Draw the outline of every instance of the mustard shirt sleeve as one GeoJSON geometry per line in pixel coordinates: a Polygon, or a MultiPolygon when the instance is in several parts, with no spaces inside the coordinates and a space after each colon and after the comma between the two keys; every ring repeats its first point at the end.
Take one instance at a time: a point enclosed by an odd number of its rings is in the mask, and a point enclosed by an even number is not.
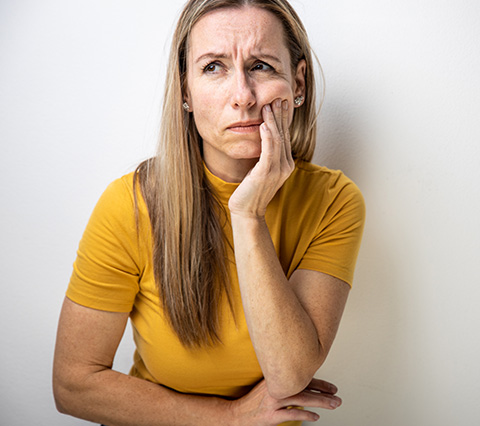
{"type": "Polygon", "coordinates": [[[316,233],[298,267],[300,269],[308,269],[320,271],[340,279],[352,285],[355,266],[360,246],[365,220],[365,205],[363,197],[357,186],[343,175],[328,191],[329,197],[324,197],[322,203],[328,203],[324,211],[324,215],[317,228],[316,233]]]}
{"type": "Polygon", "coordinates": [[[139,244],[137,233],[133,195],[133,176],[132,174],[115,181],[108,186],[96,205],[80,242],[70,282],[66,294],[69,299],[81,305],[96,309],[117,312],[130,312],[139,288],[139,278],[142,271],[139,253],[139,244]]]}

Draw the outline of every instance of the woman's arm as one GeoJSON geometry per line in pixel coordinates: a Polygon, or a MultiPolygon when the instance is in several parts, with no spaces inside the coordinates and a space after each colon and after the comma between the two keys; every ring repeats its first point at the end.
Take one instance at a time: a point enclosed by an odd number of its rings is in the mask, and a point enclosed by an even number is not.
{"type": "Polygon", "coordinates": [[[138,378],[128,376],[112,370],[113,359],[127,322],[128,314],[106,312],[83,307],[66,298],[59,322],[53,372],[53,386],[55,401],[60,412],[87,420],[112,426],[212,425],[239,426],[272,426],[288,420],[313,421],[319,417],[312,411],[286,409],[290,406],[307,406],[330,409],[340,405],[341,400],[335,396],[336,388],[328,382],[313,380],[308,389],[290,398],[283,400],[274,399],[268,394],[264,382],[259,383],[251,392],[242,398],[232,401],[220,398],[183,394],[138,378]]]}
{"type": "Polygon", "coordinates": [[[53,373],[53,387],[56,404],[60,412],[87,420],[112,426],[173,425],[201,425],[222,424],[231,410],[230,402],[219,398],[184,395],[144,380],[122,374],[111,369],[115,353],[124,331],[128,318],[128,314],[106,312],[83,307],[66,298],[62,310],[58,330],[53,373]]]}
{"type": "Polygon", "coordinates": [[[297,393],[306,387],[325,360],[332,344],[344,309],[350,287],[345,282],[320,272],[305,270],[296,270],[288,282],[278,260],[267,226],[263,221],[232,219],[234,233],[236,260],[244,310],[251,338],[270,393],[274,398],[284,398],[297,393]]]}
{"type": "Polygon", "coordinates": [[[285,100],[281,105],[274,101],[269,108],[264,108],[264,123],[261,127],[262,153],[258,163],[247,176],[232,196],[229,203],[233,232],[236,262],[244,309],[251,338],[270,393],[274,398],[283,398],[296,394],[306,387],[324,361],[333,342],[348,295],[349,285],[338,279],[316,271],[298,270],[287,280],[277,257],[264,216],[267,205],[294,169],[288,130],[288,107],[285,100]]]}

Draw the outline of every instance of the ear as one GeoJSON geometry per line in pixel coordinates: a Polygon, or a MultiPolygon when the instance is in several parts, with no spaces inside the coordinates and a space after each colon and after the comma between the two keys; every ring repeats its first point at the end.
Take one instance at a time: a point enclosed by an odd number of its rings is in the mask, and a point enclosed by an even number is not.
{"type": "Polygon", "coordinates": [[[192,107],[191,96],[190,91],[188,85],[187,73],[185,73],[184,79],[181,84],[182,88],[182,104],[186,102],[189,106],[188,112],[192,112],[193,108],[192,107]]]}
{"type": "Polygon", "coordinates": [[[186,102],[190,104],[191,99],[189,89],[188,91],[188,86],[187,88],[185,84],[185,87],[183,91],[183,98],[184,102],[186,102]]]}
{"type": "Polygon", "coordinates": [[[306,89],[306,81],[305,77],[306,73],[306,63],[305,59],[301,59],[298,64],[296,70],[294,77],[294,96],[296,97],[301,96],[305,97],[306,89]]]}
{"type": "Polygon", "coordinates": [[[192,112],[192,107],[190,94],[188,88],[185,88],[184,92],[183,90],[183,102],[188,104],[189,107],[188,112],[192,112]]]}

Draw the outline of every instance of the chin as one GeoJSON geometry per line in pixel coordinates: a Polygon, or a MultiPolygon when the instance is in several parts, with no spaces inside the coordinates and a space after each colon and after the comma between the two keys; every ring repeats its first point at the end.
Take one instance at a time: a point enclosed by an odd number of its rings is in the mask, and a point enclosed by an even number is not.
{"type": "Polygon", "coordinates": [[[230,153],[230,157],[237,159],[259,159],[261,152],[261,146],[260,142],[248,142],[240,144],[242,146],[235,146],[230,153]]]}

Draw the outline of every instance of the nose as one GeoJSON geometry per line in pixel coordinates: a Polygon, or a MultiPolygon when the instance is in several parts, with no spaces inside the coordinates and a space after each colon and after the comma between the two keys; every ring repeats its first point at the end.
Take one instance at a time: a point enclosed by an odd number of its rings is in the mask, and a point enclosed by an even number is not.
{"type": "Polygon", "coordinates": [[[255,91],[252,83],[246,73],[241,71],[237,71],[232,78],[232,86],[231,103],[233,108],[249,108],[253,106],[256,102],[255,91]]]}

